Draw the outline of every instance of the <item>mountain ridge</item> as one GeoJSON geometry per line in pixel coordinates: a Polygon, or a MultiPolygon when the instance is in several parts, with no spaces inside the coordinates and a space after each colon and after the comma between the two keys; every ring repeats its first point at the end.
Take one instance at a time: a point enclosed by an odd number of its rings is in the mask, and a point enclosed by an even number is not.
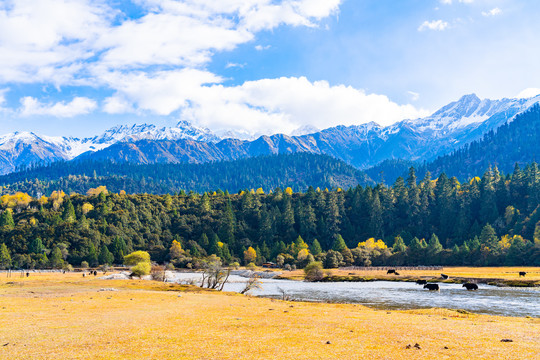
{"type": "Polygon", "coordinates": [[[465,144],[480,138],[486,133],[500,126],[540,101],[540,96],[524,99],[481,100],[474,94],[469,94],[443,107],[429,116],[412,120],[407,119],[386,127],[380,125],[373,121],[359,125],[344,126],[340,125],[315,132],[315,128],[308,126],[297,129],[301,135],[289,135],[283,134],[263,135],[253,140],[243,140],[227,137],[221,138],[208,129],[195,126],[185,121],[180,121],[176,127],[159,127],[147,124],[116,126],[97,136],[85,138],[41,136],[31,132],[17,132],[0,136],[0,174],[5,174],[32,164],[77,159],[89,159],[133,162],[137,163],[168,162],[176,163],[185,162],[200,163],[210,161],[231,160],[262,155],[308,152],[316,154],[327,154],[361,169],[368,168],[388,159],[403,159],[411,161],[431,160],[454,150],[465,144]]]}

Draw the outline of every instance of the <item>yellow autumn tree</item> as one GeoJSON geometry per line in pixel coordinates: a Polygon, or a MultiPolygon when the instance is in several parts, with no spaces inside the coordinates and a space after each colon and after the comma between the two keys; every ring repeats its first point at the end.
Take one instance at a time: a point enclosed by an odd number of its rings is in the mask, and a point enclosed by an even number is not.
{"type": "Polygon", "coordinates": [[[309,250],[307,249],[303,249],[299,251],[297,256],[297,260],[301,261],[305,260],[308,256],[309,254],[309,250]]]}
{"type": "Polygon", "coordinates": [[[376,249],[380,249],[382,250],[387,249],[387,245],[385,244],[383,240],[379,239],[380,240],[375,240],[375,238],[370,238],[364,242],[362,242],[358,243],[358,247],[362,247],[371,250],[376,249]]]}
{"type": "Polygon", "coordinates": [[[184,252],[182,248],[181,243],[176,240],[173,240],[172,244],[169,250],[169,254],[171,259],[178,259],[183,253],[184,252]]]}
{"type": "Polygon", "coordinates": [[[264,195],[264,190],[262,188],[258,188],[256,191],[256,194],[259,195],[264,195]]]}
{"type": "Polygon", "coordinates": [[[96,196],[102,193],[103,193],[106,195],[108,194],[108,190],[107,190],[106,186],[100,186],[96,188],[92,188],[87,191],[87,195],[90,196],[96,196]]]}
{"type": "Polygon", "coordinates": [[[89,203],[86,203],[82,205],[82,211],[85,216],[87,214],[94,209],[94,207],[93,205],[89,203]]]}
{"type": "Polygon", "coordinates": [[[245,252],[244,250],[244,258],[246,265],[251,263],[255,261],[257,255],[255,250],[254,248],[250,246],[245,252]]]}

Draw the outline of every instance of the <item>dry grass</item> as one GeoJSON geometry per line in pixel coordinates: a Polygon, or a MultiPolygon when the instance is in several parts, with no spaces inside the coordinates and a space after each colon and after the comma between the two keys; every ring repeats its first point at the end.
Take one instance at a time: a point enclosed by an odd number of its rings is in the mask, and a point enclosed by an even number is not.
{"type": "Polygon", "coordinates": [[[0,358],[5,359],[270,359],[278,358],[291,359],[538,359],[540,351],[540,320],[463,314],[443,309],[392,312],[371,310],[358,305],[321,304],[279,301],[206,291],[191,292],[190,288],[146,281],[83,279],[80,274],[33,274],[27,279],[0,277],[0,358]],[[406,345],[419,343],[422,350],[405,349],[406,345]],[[102,288],[114,288],[119,291],[98,291],[102,288]],[[511,343],[499,342],[504,338],[513,339],[511,343]]]}
{"type": "MultiPolygon", "coordinates": [[[[441,279],[440,274],[443,273],[449,275],[451,279],[471,279],[492,280],[521,281],[540,282],[540,267],[446,267],[442,270],[398,270],[399,276],[391,274],[387,276],[386,271],[374,271],[368,270],[364,271],[354,270],[352,271],[335,269],[329,270],[333,276],[356,276],[368,279],[393,280],[398,279],[441,279]],[[525,277],[519,277],[520,270],[528,273],[525,277]]],[[[282,277],[293,279],[303,279],[304,275],[303,270],[297,270],[290,272],[285,272],[282,277]]]]}

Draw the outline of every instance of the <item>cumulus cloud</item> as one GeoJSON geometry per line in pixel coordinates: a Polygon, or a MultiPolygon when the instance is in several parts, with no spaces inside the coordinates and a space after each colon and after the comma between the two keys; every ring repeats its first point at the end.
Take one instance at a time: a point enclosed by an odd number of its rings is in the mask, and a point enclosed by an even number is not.
{"type": "MultiPolygon", "coordinates": [[[[407,105],[396,104],[383,95],[367,94],[362,90],[342,85],[332,86],[324,81],[312,82],[303,77],[268,79],[249,81],[237,86],[224,86],[223,78],[205,69],[215,53],[230,50],[254,40],[258,32],[273,29],[281,25],[317,27],[321,19],[338,13],[341,0],[131,0],[142,12],[137,18],[130,18],[114,7],[115,2],[104,0],[6,0],[0,4],[0,83],[51,83],[58,87],[69,85],[88,85],[113,93],[102,101],[102,110],[108,114],[149,113],[165,116],[177,116],[214,130],[232,130],[254,134],[283,132],[288,133],[307,124],[322,128],[340,124],[351,125],[373,121],[386,125],[404,119],[426,115],[426,111],[407,105]]],[[[97,109],[96,100],[78,96],[68,102],[44,103],[37,98],[28,96],[21,99],[20,116],[46,115],[58,117],[71,117],[87,114],[97,109]]],[[[420,25],[419,30],[443,30],[449,25],[440,19],[420,25]]],[[[252,45],[259,51],[269,49],[269,45],[252,45]]],[[[227,67],[239,66],[231,63],[227,67]]]]}
{"type": "Polygon", "coordinates": [[[415,118],[427,115],[427,111],[417,109],[410,105],[399,105],[389,100],[386,96],[366,93],[353,87],[341,85],[331,86],[325,81],[310,82],[306,77],[267,79],[246,82],[240,86],[228,87],[220,85],[205,86],[195,93],[181,110],[184,119],[217,131],[228,129],[239,131],[246,131],[252,134],[290,133],[301,126],[310,125],[320,128],[341,125],[353,125],[374,121],[382,125],[388,125],[405,118],[415,118]]]}
{"type": "Polygon", "coordinates": [[[41,104],[36,98],[30,97],[25,97],[21,99],[21,106],[20,113],[22,116],[43,115],[65,118],[88,114],[97,108],[97,103],[91,99],[83,97],[76,97],[70,102],[59,102],[52,104],[41,104]]]}
{"type": "Polygon", "coordinates": [[[432,30],[437,31],[442,31],[448,28],[449,24],[445,21],[441,20],[434,20],[432,21],[425,21],[418,27],[418,31],[432,30]]]}
{"type": "Polygon", "coordinates": [[[482,12],[482,15],[486,17],[499,15],[503,12],[502,11],[501,9],[497,7],[485,12],[482,12]]]}

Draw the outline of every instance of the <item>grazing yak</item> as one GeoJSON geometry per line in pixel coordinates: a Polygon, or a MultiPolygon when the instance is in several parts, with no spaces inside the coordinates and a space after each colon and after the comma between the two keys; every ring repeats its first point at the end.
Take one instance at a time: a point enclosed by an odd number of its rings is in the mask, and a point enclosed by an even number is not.
{"type": "Polygon", "coordinates": [[[427,280],[418,280],[417,279],[416,284],[420,285],[424,285],[427,284],[427,280]]]}
{"type": "Polygon", "coordinates": [[[519,271],[519,276],[522,277],[522,276],[525,277],[526,273],[527,272],[522,271],[520,273],[519,271]]]}
{"type": "Polygon", "coordinates": [[[425,284],[423,288],[426,289],[430,290],[431,291],[439,291],[440,289],[438,284],[425,284]]]}
{"type": "Polygon", "coordinates": [[[468,290],[478,290],[478,285],[473,283],[464,283],[462,287],[464,287],[468,290]]]}
{"type": "Polygon", "coordinates": [[[396,274],[396,270],[394,269],[389,269],[387,272],[387,274],[396,274]]]}
{"type": "Polygon", "coordinates": [[[441,277],[446,280],[450,277],[449,276],[445,274],[441,274],[441,277]]]}

